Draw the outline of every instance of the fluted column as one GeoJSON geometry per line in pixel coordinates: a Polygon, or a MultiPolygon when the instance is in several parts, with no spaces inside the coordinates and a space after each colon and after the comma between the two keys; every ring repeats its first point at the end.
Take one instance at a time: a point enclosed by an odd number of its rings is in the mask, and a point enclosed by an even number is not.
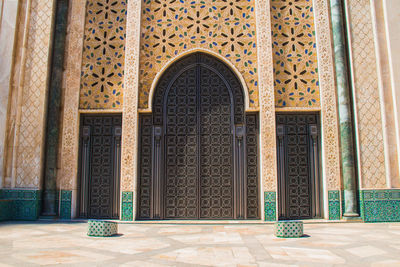
{"type": "Polygon", "coordinates": [[[356,183],[356,179],[354,155],[353,132],[352,115],[350,89],[347,62],[343,13],[343,0],[330,0],[331,10],[331,15],[333,35],[337,89],[340,130],[342,175],[343,176],[345,208],[344,215],[346,217],[356,217],[360,215],[357,212],[356,183]]]}

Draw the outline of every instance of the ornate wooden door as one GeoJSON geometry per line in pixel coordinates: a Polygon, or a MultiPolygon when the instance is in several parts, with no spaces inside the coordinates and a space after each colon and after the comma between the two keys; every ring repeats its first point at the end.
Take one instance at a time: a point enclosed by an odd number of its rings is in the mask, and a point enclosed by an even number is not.
{"type": "Polygon", "coordinates": [[[321,217],[320,208],[320,186],[319,163],[319,116],[314,114],[277,114],[277,140],[279,187],[278,197],[279,201],[279,219],[308,219],[321,217]]]}
{"type": "Polygon", "coordinates": [[[256,114],[245,114],[242,89],[236,77],[224,64],[209,56],[200,53],[186,57],[171,67],[160,80],[153,102],[153,114],[145,114],[140,117],[140,127],[139,194],[138,201],[139,205],[138,218],[145,219],[239,219],[259,217],[258,203],[257,118],[256,114]],[[249,121],[249,130],[246,129],[246,121],[249,121]],[[250,162],[245,161],[248,152],[250,162]],[[251,144],[247,150],[247,143],[251,144]]]}
{"type": "Polygon", "coordinates": [[[82,115],[81,124],[80,169],[80,204],[79,213],[80,217],[90,218],[119,219],[119,187],[120,167],[121,115],[82,115]]]}

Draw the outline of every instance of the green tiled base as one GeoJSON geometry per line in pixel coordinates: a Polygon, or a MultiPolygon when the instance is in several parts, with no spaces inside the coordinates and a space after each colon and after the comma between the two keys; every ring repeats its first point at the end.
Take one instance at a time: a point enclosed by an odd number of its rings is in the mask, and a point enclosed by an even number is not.
{"type": "Polygon", "coordinates": [[[332,190],[328,191],[328,195],[329,213],[329,220],[340,220],[340,205],[339,190],[332,190]]]}
{"type": "Polygon", "coordinates": [[[0,200],[0,221],[4,221],[12,219],[11,212],[12,205],[12,201],[10,200],[0,200]]]}
{"type": "Polygon", "coordinates": [[[101,237],[107,237],[115,235],[118,233],[118,226],[116,222],[103,221],[97,220],[89,220],[88,223],[88,230],[87,234],[88,236],[101,237]]]}
{"type": "Polygon", "coordinates": [[[41,190],[25,190],[1,189],[1,199],[10,201],[10,208],[6,217],[13,220],[37,220],[39,216],[40,212],[41,204],[41,190]]]}
{"type": "Polygon", "coordinates": [[[126,221],[132,221],[133,219],[133,192],[122,192],[122,211],[121,220],[126,221]]]}
{"type": "Polygon", "coordinates": [[[276,221],[276,192],[266,192],[268,191],[264,192],[264,205],[265,221],[276,221]]]}
{"type": "Polygon", "coordinates": [[[301,221],[279,221],[274,224],[274,234],[276,237],[285,238],[298,238],[302,236],[303,234],[303,222],[301,221]]]}
{"type": "Polygon", "coordinates": [[[60,215],[60,219],[67,219],[65,220],[71,219],[71,211],[72,195],[72,191],[68,190],[61,190],[60,215]]]}
{"type": "Polygon", "coordinates": [[[386,190],[362,190],[360,194],[360,198],[361,212],[364,222],[400,222],[400,189],[388,189],[386,190]]]}

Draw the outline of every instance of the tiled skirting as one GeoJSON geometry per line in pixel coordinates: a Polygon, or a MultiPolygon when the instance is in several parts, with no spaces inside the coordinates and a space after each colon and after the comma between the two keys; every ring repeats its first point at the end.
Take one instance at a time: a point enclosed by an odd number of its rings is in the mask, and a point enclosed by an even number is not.
{"type": "Polygon", "coordinates": [[[361,216],[365,222],[400,222],[400,189],[385,189],[383,190],[361,190],[360,195],[361,216]]]}
{"type": "Polygon", "coordinates": [[[61,190],[60,206],[60,210],[59,215],[60,219],[71,219],[71,211],[72,195],[72,191],[68,190],[61,190]]]}
{"type": "Polygon", "coordinates": [[[124,221],[132,221],[133,219],[133,192],[131,192],[125,191],[127,192],[122,192],[122,213],[121,220],[124,221]]]}
{"type": "Polygon", "coordinates": [[[276,203],[276,192],[264,192],[264,212],[265,216],[264,220],[267,221],[276,221],[277,219],[276,214],[276,210],[277,206],[276,203]]]}
{"type": "Polygon", "coordinates": [[[3,189],[1,190],[0,198],[4,201],[1,201],[0,208],[0,213],[2,213],[2,219],[23,220],[34,220],[38,219],[40,213],[41,203],[41,190],[15,190],[3,189]]]}
{"type": "Polygon", "coordinates": [[[328,197],[329,215],[329,220],[340,220],[340,195],[339,190],[329,190],[328,193],[328,197]]]}

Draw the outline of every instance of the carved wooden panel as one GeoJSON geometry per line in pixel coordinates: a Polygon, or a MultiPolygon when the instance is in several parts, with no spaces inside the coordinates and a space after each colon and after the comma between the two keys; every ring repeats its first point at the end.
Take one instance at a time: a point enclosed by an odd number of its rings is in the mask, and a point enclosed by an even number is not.
{"type": "Polygon", "coordinates": [[[255,113],[251,114],[246,114],[246,156],[247,184],[247,218],[255,219],[259,219],[259,201],[258,186],[259,182],[258,175],[259,171],[258,168],[259,164],[258,153],[258,140],[259,128],[258,115],[255,113]]]}
{"type": "Polygon", "coordinates": [[[81,140],[81,179],[80,192],[81,196],[80,209],[80,216],[91,218],[118,218],[119,202],[119,186],[120,152],[121,130],[121,115],[103,115],[99,116],[87,115],[82,117],[81,130],[82,128],[81,140]]]}
{"type": "Polygon", "coordinates": [[[139,219],[232,219],[259,218],[258,197],[258,123],[256,114],[250,114],[246,120],[244,109],[243,91],[238,80],[231,70],[221,62],[208,55],[198,53],[183,58],[168,69],[160,80],[153,101],[153,115],[141,115],[140,143],[139,212],[139,219]],[[246,130],[246,125],[248,121],[250,127],[246,130]]]}
{"type": "Polygon", "coordinates": [[[198,218],[198,167],[198,131],[197,104],[198,100],[196,86],[196,68],[191,68],[181,74],[171,87],[166,100],[166,122],[165,126],[166,130],[165,139],[166,144],[165,173],[165,218],[198,218]]]}
{"type": "Polygon", "coordinates": [[[315,210],[319,205],[320,200],[315,198],[319,198],[319,178],[318,169],[319,163],[318,156],[313,156],[318,154],[318,142],[314,142],[318,133],[317,129],[318,119],[318,115],[302,114],[279,114],[277,118],[278,156],[279,182],[279,196],[280,206],[279,219],[304,219],[318,217],[320,213],[315,210]]]}
{"type": "Polygon", "coordinates": [[[201,207],[200,218],[233,218],[233,179],[234,174],[233,169],[233,145],[231,109],[231,101],[228,89],[221,78],[214,72],[201,66],[200,71],[200,170],[200,201],[201,207]]]}

